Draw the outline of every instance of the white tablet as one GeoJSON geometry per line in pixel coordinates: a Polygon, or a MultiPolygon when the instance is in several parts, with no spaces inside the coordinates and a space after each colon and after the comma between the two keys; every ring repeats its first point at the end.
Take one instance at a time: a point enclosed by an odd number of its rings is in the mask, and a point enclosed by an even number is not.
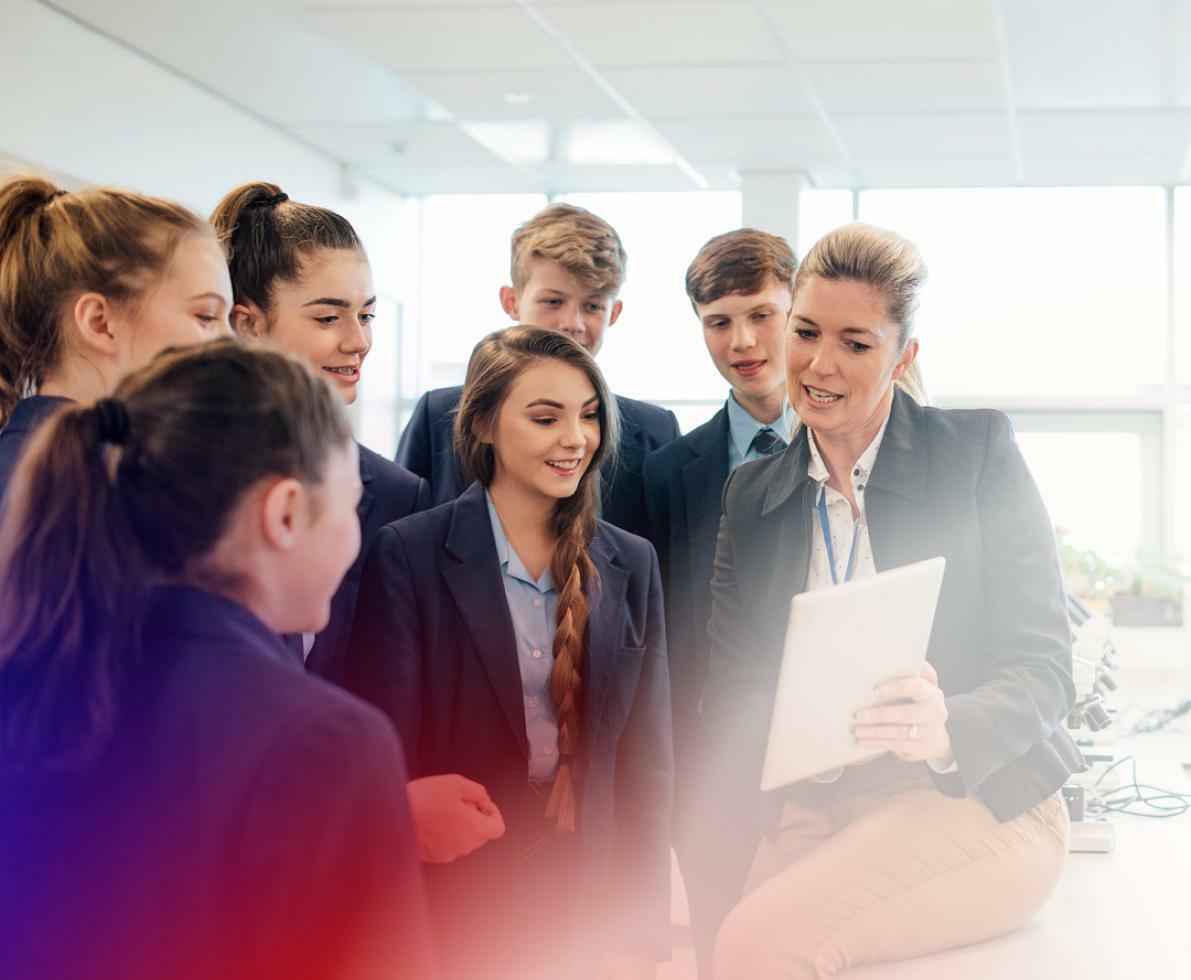
{"type": "Polygon", "coordinates": [[[879,702],[874,692],[879,684],[899,677],[919,675],[925,659],[945,567],[945,558],[937,557],[840,585],[793,596],[760,789],[767,791],[871,757],[872,749],[857,746],[852,732],[855,712],[879,702]]]}

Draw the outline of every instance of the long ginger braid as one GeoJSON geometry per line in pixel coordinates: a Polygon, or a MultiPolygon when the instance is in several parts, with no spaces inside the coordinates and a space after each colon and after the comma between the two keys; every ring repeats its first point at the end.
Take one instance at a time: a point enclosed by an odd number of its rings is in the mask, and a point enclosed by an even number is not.
{"type": "Polygon", "coordinates": [[[556,818],[558,831],[571,832],[576,826],[577,806],[573,767],[583,726],[582,711],[583,688],[582,679],[583,658],[590,607],[590,591],[598,585],[598,573],[587,552],[596,528],[594,482],[587,481],[573,497],[559,502],[551,521],[556,543],[551,562],[551,574],[559,589],[550,688],[556,708],[559,763],[545,815],[556,818]]]}

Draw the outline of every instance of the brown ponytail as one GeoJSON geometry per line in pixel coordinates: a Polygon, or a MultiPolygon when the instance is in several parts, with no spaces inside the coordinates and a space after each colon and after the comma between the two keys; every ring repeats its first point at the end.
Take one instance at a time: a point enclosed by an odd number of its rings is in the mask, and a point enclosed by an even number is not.
{"type": "Polygon", "coordinates": [[[295,282],[300,277],[302,258],[321,249],[364,251],[362,244],[351,224],[341,215],[328,209],[294,201],[276,184],[261,181],[242,184],[224,197],[211,216],[211,223],[228,253],[230,276],[235,303],[253,303],[265,312],[271,308],[276,282],[295,282]]]}
{"type": "Polygon", "coordinates": [[[75,297],[90,290],[118,302],[134,302],[158,282],[182,238],[189,233],[211,233],[204,220],[175,202],[112,189],[94,188],[68,193],[39,176],[15,176],[0,184],[0,428],[5,424],[19,400],[34,392],[58,366],[63,354],[64,320],[75,297]]]}
{"type": "Polygon", "coordinates": [[[210,559],[243,495],[262,478],[293,476],[312,486],[321,482],[329,449],[351,439],[339,399],[306,366],[285,355],[226,340],[163,353],[120,383],[112,400],[64,409],[36,432],[13,475],[0,528],[0,764],[63,767],[89,759],[106,745],[117,710],[121,667],[135,651],[138,613],[147,590],[158,581],[182,581],[219,590],[230,580],[210,559]]]}
{"type": "Polygon", "coordinates": [[[556,502],[547,530],[555,543],[550,566],[552,578],[559,592],[550,687],[556,710],[560,759],[546,813],[555,818],[560,831],[574,831],[578,819],[573,767],[582,729],[582,669],[591,597],[598,584],[597,572],[587,553],[596,531],[597,490],[600,468],[615,458],[619,439],[619,419],[613,396],[592,356],[576,342],[560,332],[522,325],[491,333],[477,345],[470,359],[464,389],[454,423],[454,447],[466,472],[488,487],[495,473],[495,451],[477,435],[491,428],[516,378],[528,367],[541,360],[554,360],[576,367],[586,374],[598,395],[601,441],[574,494],[556,502]]]}

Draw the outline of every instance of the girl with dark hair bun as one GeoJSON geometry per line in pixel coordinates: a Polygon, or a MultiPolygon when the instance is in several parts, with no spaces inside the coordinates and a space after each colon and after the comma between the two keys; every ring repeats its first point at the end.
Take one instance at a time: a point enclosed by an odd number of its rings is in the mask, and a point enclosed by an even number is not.
{"type": "MultiPolygon", "coordinates": [[[[292,200],[275,184],[254,181],[236,188],[218,205],[211,220],[227,252],[235,305],[230,313],[233,329],[242,336],[261,339],[301,358],[332,385],[346,404],[355,403],[362,367],[372,343],[372,323],[377,300],[369,262],[359,238],[347,219],[329,209],[292,200]]],[[[344,655],[354,615],[364,553],[381,526],[429,506],[429,488],[425,481],[362,445],[357,445],[362,492],[357,509],[362,542],[359,556],[348,570],[333,599],[330,622],[316,635],[309,632],[285,637],[296,658],[304,659],[307,669],[341,686],[344,682],[344,655]]],[[[450,861],[504,832],[500,816],[482,785],[449,774],[414,781],[408,788],[422,857],[428,861],[450,861]]]]}
{"type": "Polygon", "coordinates": [[[13,176],[0,185],[0,498],[29,436],[54,410],[71,401],[89,401],[111,392],[124,374],[148,362],[162,348],[199,342],[228,334],[231,292],[223,253],[207,222],[173,201],[107,188],[92,188],[70,193],[40,176],[13,176]]]}
{"type": "Polygon", "coordinates": [[[369,552],[348,660],[349,687],[382,708],[399,728],[414,775],[456,771],[486,786],[508,825],[506,837],[449,866],[429,868],[427,878],[440,961],[451,978],[653,977],[657,960],[669,957],[670,818],[672,773],[669,691],[659,570],[652,547],[644,540],[596,519],[599,469],[616,454],[619,424],[611,394],[593,359],[577,342],[557,331],[521,325],[486,337],[473,352],[455,423],[454,447],[476,482],[455,501],[384,527],[369,552]]]}
{"type": "Polygon", "coordinates": [[[96,403],[63,407],[34,437],[14,475],[0,536],[0,936],[5,975],[31,980],[66,977],[205,978],[433,977],[420,871],[405,795],[401,748],[385,718],[338,690],[304,675],[276,634],[320,629],[329,617],[331,596],[360,544],[354,506],[360,490],[355,448],[339,399],[298,360],[226,340],[164,353],[96,403]]]}

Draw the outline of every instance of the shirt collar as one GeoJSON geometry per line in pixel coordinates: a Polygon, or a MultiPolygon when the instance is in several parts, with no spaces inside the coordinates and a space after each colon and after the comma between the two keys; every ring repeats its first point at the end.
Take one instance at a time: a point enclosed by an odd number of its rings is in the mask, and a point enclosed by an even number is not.
{"type": "MultiPolygon", "coordinates": [[[[850,475],[851,482],[854,488],[865,485],[876,459],[889,421],[888,416],[878,432],[857,461],[850,475]]],[[[808,467],[808,477],[820,484],[825,483],[829,477],[829,473],[818,449],[813,430],[807,429],[808,443],[811,457],[808,467]]]]}
{"type": "Polygon", "coordinates": [[[792,432],[797,420],[788,398],[783,398],[782,410],[774,421],[770,423],[759,422],[737,402],[733,394],[729,393],[726,408],[728,417],[729,433],[734,447],[740,458],[746,457],[757,433],[766,428],[771,429],[789,445],[792,432]]]}
{"type": "Polygon", "coordinates": [[[498,559],[502,573],[535,587],[542,594],[555,591],[549,567],[544,569],[540,578],[536,580],[531,576],[514,548],[510,544],[490,494],[485,489],[485,498],[498,559]]]}

